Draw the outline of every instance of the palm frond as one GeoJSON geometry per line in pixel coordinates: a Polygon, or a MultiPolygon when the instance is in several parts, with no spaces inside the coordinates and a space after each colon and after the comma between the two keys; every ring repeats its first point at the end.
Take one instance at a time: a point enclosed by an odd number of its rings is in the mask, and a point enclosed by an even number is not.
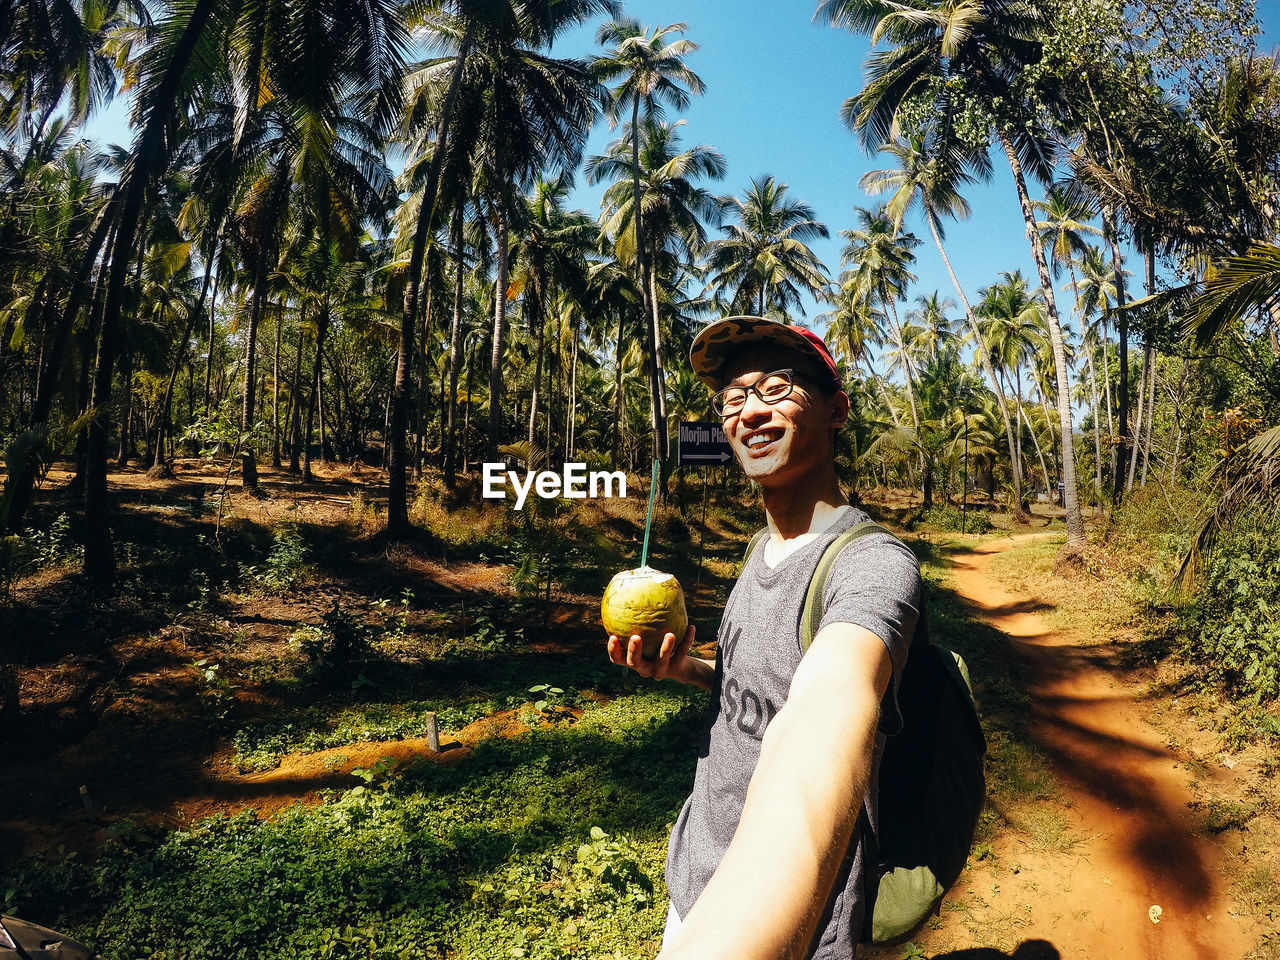
{"type": "Polygon", "coordinates": [[[1244,508],[1259,503],[1275,503],[1280,482],[1280,426],[1276,426],[1256,436],[1221,465],[1219,472],[1233,477],[1212,511],[1203,522],[1179,567],[1176,579],[1184,589],[1190,590],[1202,567],[1204,553],[1211,548],[1218,535],[1244,508]]]}

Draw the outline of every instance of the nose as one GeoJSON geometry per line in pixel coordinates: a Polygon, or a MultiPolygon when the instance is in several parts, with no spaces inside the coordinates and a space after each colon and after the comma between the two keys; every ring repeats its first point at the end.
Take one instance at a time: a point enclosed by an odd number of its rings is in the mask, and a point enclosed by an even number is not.
{"type": "Polygon", "coordinates": [[[743,423],[758,421],[762,417],[767,420],[771,415],[771,406],[764,401],[755,390],[748,390],[743,407],[739,413],[739,420],[743,423]]]}

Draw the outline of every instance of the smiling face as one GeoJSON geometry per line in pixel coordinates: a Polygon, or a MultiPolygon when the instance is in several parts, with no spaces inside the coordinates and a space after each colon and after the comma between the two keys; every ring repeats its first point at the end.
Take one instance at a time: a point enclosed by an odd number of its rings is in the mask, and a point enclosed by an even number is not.
{"type": "Polygon", "coordinates": [[[817,384],[822,379],[816,361],[804,355],[772,346],[745,348],[730,360],[725,371],[724,385],[752,385],[767,373],[790,367],[805,375],[797,378],[790,395],[776,404],[765,404],[755,393],[749,392],[745,404],[733,415],[722,419],[724,431],[746,475],[767,488],[779,488],[790,484],[800,488],[808,485],[820,475],[824,477],[832,471],[834,459],[834,430],[846,421],[849,408],[846,394],[837,390],[827,395],[817,384]]]}

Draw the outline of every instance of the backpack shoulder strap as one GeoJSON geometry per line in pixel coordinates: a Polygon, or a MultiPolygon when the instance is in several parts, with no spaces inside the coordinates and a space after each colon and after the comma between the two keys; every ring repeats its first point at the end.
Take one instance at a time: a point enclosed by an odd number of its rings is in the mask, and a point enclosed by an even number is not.
{"type": "Polygon", "coordinates": [[[743,567],[747,563],[756,549],[769,534],[771,532],[767,526],[755,532],[750,539],[745,551],[743,559],[743,567]]]}
{"type": "Polygon", "coordinates": [[[883,533],[893,536],[888,530],[873,521],[868,520],[856,524],[839,534],[825,549],[810,581],[803,608],[800,627],[800,643],[802,656],[813,642],[825,611],[825,587],[834,563],[844,548],[854,541],[870,534],[883,533]]]}

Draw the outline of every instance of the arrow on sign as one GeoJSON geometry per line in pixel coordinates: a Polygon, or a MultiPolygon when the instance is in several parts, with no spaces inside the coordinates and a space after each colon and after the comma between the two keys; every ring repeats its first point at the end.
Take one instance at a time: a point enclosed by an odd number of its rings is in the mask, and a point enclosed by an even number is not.
{"type": "Polygon", "coordinates": [[[717,454],[685,454],[680,459],[684,461],[707,461],[723,463],[731,459],[731,455],[726,452],[722,451],[717,454]]]}

